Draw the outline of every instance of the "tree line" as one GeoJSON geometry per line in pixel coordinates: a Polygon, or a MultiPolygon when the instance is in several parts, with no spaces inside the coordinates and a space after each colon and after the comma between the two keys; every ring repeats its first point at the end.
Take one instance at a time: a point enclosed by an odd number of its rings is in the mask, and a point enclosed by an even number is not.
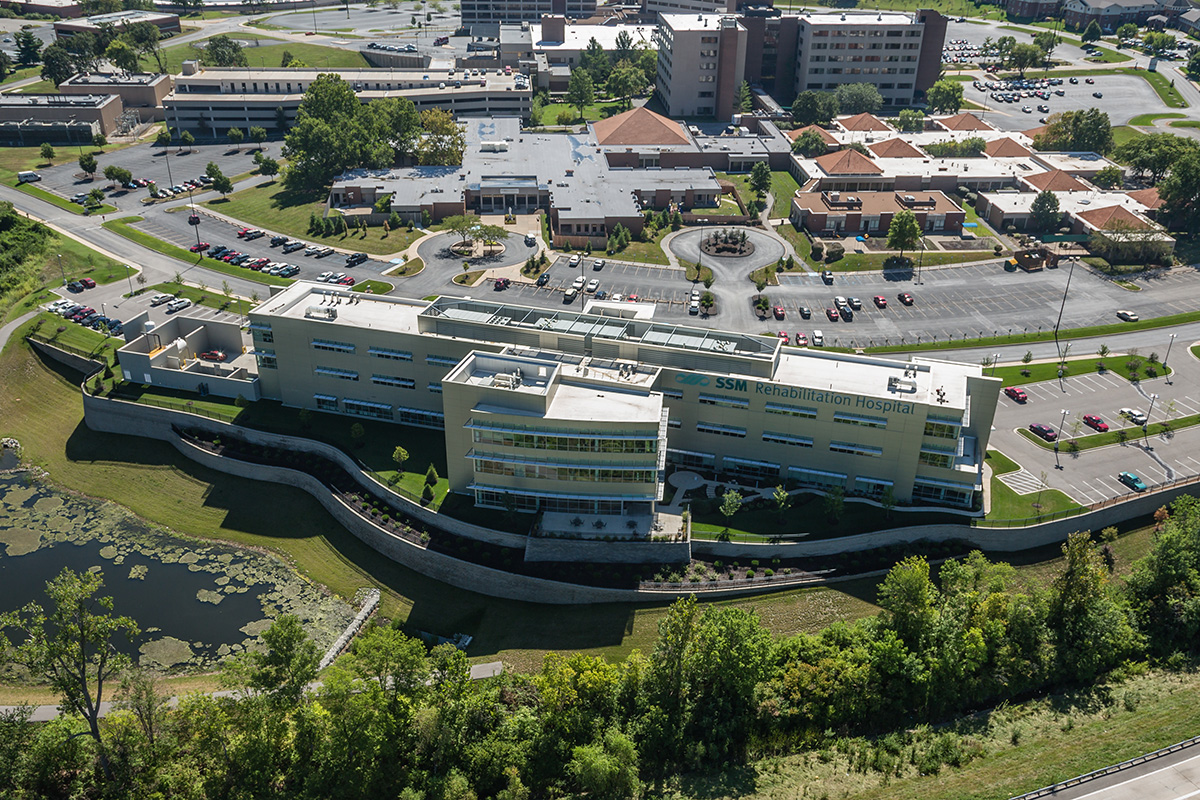
{"type": "Polygon", "coordinates": [[[683,599],[670,606],[651,649],[616,662],[586,655],[547,655],[539,673],[472,682],[466,656],[448,644],[429,649],[394,626],[371,625],[314,688],[318,652],[293,617],[281,617],[263,635],[263,649],[227,660],[221,676],[235,696],[189,695],[170,708],[153,678],[131,668],[114,644],[138,629],[100,596],[101,576],[65,571],[48,585],[49,602],[3,616],[5,657],[52,685],[68,714],[53,723],[30,725],[25,711],[0,718],[0,782],[18,798],[126,796],[198,798],[288,797],[458,800],[545,797],[634,798],[660,789],[683,771],[716,771],[757,757],[825,746],[840,736],[879,734],[1063,686],[1089,684],[1131,661],[1154,659],[1170,668],[1186,666],[1200,634],[1200,501],[1186,497],[1158,513],[1155,542],[1121,585],[1112,580],[1113,547],[1079,532],[1063,544],[1063,563],[1046,589],[1023,584],[1012,567],[975,553],[933,569],[924,558],[910,557],[895,565],[879,587],[880,614],[855,622],[838,622],[816,633],[773,638],[753,611],[683,599]],[[112,685],[118,685],[119,710],[102,719],[96,711],[112,685]]]}

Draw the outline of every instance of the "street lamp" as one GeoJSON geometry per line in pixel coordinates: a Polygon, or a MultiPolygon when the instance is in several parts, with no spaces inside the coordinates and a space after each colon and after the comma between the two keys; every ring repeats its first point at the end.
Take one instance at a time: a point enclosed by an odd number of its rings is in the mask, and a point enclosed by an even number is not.
{"type": "Polygon", "coordinates": [[[1150,416],[1152,413],[1154,404],[1160,395],[1154,394],[1150,394],[1150,403],[1145,420],[1142,426],[1144,437],[1144,442],[1148,445],[1148,427],[1150,420],[1150,416]]]}
{"type": "Polygon", "coordinates": [[[1177,334],[1171,333],[1169,336],[1169,341],[1166,355],[1162,363],[1166,377],[1166,383],[1171,385],[1170,373],[1168,363],[1171,347],[1172,346],[1177,334]]]}
{"type": "Polygon", "coordinates": [[[65,271],[63,267],[62,256],[60,252],[57,257],[60,268],[60,273],[62,277],[62,285],[66,287],[67,283],[65,277],[65,271]]]}
{"type": "Polygon", "coordinates": [[[1078,259],[1074,255],[1068,258],[1071,265],[1068,273],[1068,277],[1064,288],[1063,297],[1060,306],[1060,311],[1053,330],[1054,338],[1059,360],[1058,376],[1061,378],[1063,373],[1063,363],[1065,356],[1060,347],[1058,335],[1063,313],[1065,309],[1065,305],[1074,267],[1078,259]]]}
{"type": "Polygon", "coordinates": [[[1055,468],[1061,470],[1063,468],[1059,460],[1059,446],[1062,439],[1065,425],[1065,418],[1071,411],[1062,408],[1059,431],[1054,445],[1054,449],[1056,460],[1055,468]]]}
{"type": "Polygon", "coordinates": [[[1001,357],[1001,353],[997,353],[992,355],[992,376],[994,376],[995,369],[999,358],[1001,357]]]}
{"type": "Polygon", "coordinates": [[[130,265],[126,262],[125,268],[130,295],[132,298],[133,293],[131,277],[131,270],[130,265]]]}
{"type": "Polygon", "coordinates": [[[921,269],[923,265],[923,257],[926,244],[923,234],[921,240],[921,250],[917,269],[915,282],[917,285],[921,285],[921,269]]]}

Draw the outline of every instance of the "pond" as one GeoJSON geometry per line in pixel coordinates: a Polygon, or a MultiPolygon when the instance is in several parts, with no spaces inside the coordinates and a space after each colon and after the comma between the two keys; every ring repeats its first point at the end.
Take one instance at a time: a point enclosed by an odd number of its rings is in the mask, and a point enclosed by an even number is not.
{"type": "Polygon", "coordinates": [[[14,610],[29,602],[46,603],[45,584],[65,567],[78,571],[100,570],[105,580],[101,594],[113,596],[115,612],[134,618],[142,634],[122,648],[145,667],[172,673],[212,670],[227,656],[255,647],[260,633],[283,612],[297,615],[322,652],[355,616],[350,605],[321,591],[271,555],[177,537],[145,523],[118,505],[62,493],[18,475],[0,476],[0,612],[14,610]]]}

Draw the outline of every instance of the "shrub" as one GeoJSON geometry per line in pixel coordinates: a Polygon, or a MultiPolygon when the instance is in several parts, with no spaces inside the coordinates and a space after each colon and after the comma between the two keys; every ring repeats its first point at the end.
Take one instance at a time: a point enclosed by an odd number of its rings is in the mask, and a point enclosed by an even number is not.
{"type": "Polygon", "coordinates": [[[844,246],[839,243],[830,243],[827,248],[827,253],[825,257],[826,262],[832,263],[842,258],[845,252],[844,246]]]}
{"type": "Polygon", "coordinates": [[[432,486],[436,485],[439,479],[438,473],[434,465],[431,463],[426,471],[425,481],[427,485],[432,486]]]}
{"type": "Polygon", "coordinates": [[[426,483],[423,488],[421,497],[423,502],[431,502],[434,498],[434,492],[432,486],[426,483]]]}
{"type": "Polygon", "coordinates": [[[819,260],[823,258],[824,249],[825,247],[824,242],[817,240],[812,243],[811,251],[813,259],[819,260]]]}
{"type": "Polygon", "coordinates": [[[557,116],[556,121],[559,126],[569,126],[575,121],[576,115],[569,111],[562,111],[557,116]]]}

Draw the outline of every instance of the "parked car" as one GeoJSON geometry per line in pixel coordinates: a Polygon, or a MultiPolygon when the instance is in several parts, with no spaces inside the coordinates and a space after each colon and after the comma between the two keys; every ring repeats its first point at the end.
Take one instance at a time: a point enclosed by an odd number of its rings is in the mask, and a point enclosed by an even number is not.
{"type": "Polygon", "coordinates": [[[839,318],[839,313],[837,309],[832,307],[827,307],[825,310],[826,315],[830,321],[837,321],[839,318]]]}
{"type": "Polygon", "coordinates": [[[209,243],[205,242],[200,242],[189,247],[190,252],[197,253],[209,249],[209,243]]]}
{"type": "Polygon", "coordinates": [[[574,255],[570,257],[569,264],[570,267],[575,267],[580,265],[581,261],[581,257],[578,255],[574,255]]]}
{"type": "Polygon", "coordinates": [[[806,306],[799,306],[799,312],[800,316],[804,319],[810,319],[812,313],[810,308],[806,306]]]}
{"type": "Polygon", "coordinates": [[[535,283],[537,287],[545,286],[548,282],[550,277],[548,272],[544,272],[540,275],[539,275],[535,283]]]}
{"type": "Polygon", "coordinates": [[[170,302],[175,298],[171,295],[161,294],[157,294],[152,297],[150,302],[151,306],[158,306],[170,302]]]}
{"type": "Polygon", "coordinates": [[[1090,414],[1085,414],[1082,419],[1085,424],[1099,432],[1107,432],[1109,428],[1108,424],[1103,421],[1098,415],[1090,414]]]}
{"type": "Polygon", "coordinates": [[[857,311],[862,309],[862,303],[860,299],[856,297],[850,297],[848,300],[848,304],[851,309],[857,311]]]}
{"type": "Polygon", "coordinates": [[[840,315],[843,321],[849,322],[853,320],[854,312],[847,304],[838,309],[840,315]]]}
{"type": "Polygon", "coordinates": [[[275,246],[287,244],[290,240],[289,237],[281,235],[276,235],[270,238],[270,246],[274,247],[275,246]]]}
{"type": "Polygon", "coordinates": [[[599,286],[599,280],[594,278],[587,282],[585,289],[585,292],[590,293],[594,293],[598,290],[599,286]]]}
{"type": "Polygon", "coordinates": [[[356,279],[352,276],[346,276],[337,281],[339,285],[352,286],[356,284],[356,279]]]}
{"type": "Polygon", "coordinates": [[[1139,321],[1139,315],[1134,312],[1126,310],[1118,310],[1116,314],[1119,319],[1124,321],[1133,322],[1139,321]]]}
{"type": "Polygon", "coordinates": [[[564,296],[564,303],[571,303],[576,297],[579,293],[578,289],[574,287],[570,287],[565,291],[564,296]]]}
{"type": "Polygon", "coordinates": [[[812,336],[812,345],[815,347],[820,347],[824,346],[824,338],[822,330],[814,330],[812,336]]]}
{"type": "Polygon", "coordinates": [[[794,339],[794,344],[799,347],[802,346],[808,346],[808,339],[806,335],[802,332],[796,332],[794,339]]]}
{"type": "Polygon", "coordinates": [[[511,280],[508,278],[497,278],[494,282],[494,290],[498,291],[507,289],[511,284],[511,280]]]}
{"type": "Polygon", "coordinates": [[[592,268],[596,271],[602,270],[606,264],[606,259],[596,259],[593,263],[592,268]]]}
{"type": "Polygon", "coordinates": [[[790,338],[788,332],[780,330],[777,335],[784,345],[790,345],[790,338]]]}
{"type": "Polygon", "coordinates": [[[306,247],[306,243],[299,241],[292,241],[285,244],[282,248],[282,252],[287,253],[291,253],[306,247]]]}
{"type": "Polygon", "coordinates": [[[1052,442],[1058,438],[1056,433],[1050,426],[1040,423],[1031,423],[1029,428],[1033,433],[1046,441],[1052,442]]]}
{"type": "Polygon", "coordinates": [[[524,237],[524,244],[531,247],[537,245],[537,240],[535,236],[531,234],[526,234],[524,237]]]}
{"type": "Polygon", "coordinates": [[[1143,480],[1137,474],[1130,472],[1124,471],[1118,474],[1118,479],[1121,483],[1138,492],[1145,491],[1147,487],[1143,480]]]}
{"type": "Polygon", "coordinates": [[[67,286],[69,291],[78,293],[84,290],[83,284],[79,281],[71,281],[67,286]]]}
{"type": "Polygon", "coordinates": [[[368,260],[370,258],[366,253],[360,252],[359,252],[348,255],[345,262],[347,266],[354,266],[368,260]]]}
{"type": "Polygon", "coordinates": [[[1148,419],[1146,414],[1136,409],[1126,407],[1119,410],[1119,415],[1140,426],[1146,424],[1148,419]]]}
{"type": "Polygon", "coordinates": [[[227,360],[227,357],[226,353],[220,350],[210,350],[200,354],[199,358],[203,360],[218,362],[223,362],[227,360]]]}
{"type": "Polygon", "coordinates": [[[912,305],[914,301],[914,298],[912,294],[907,292],[902,292],[898,294],[898,299],[902,304],[907,305],[912,305]]]}
{"type": "Polygon", "coordinates": [[[318,281],[323,282],[327,282],[333,277],[334,273],[330,272],[322,272],[317,278],[318,281]]]}
{"type": "Polygon", "coordinates": [[[775,318],[781,320],[785,318],[785,309],[781,306],[774,306],[773,310],[773,314],[775,318]]]}
{"type": "Polygon", "coordinates": [[[582,276],[577,276],[572,284],[572,288],[578,291],[579,290],[583,289],[586,283],[586,278],[582,276]]]}
{"type": "Polygon", "coordinates": [[[192,301],[185,298],[178,298],[168,303],[167,308],[168,312],[177,312],[192,306],[192,301]]]}
{"type": "Polygon", "coordinates": [[[882,309],[887,307],[887,300],[884,296],[877,295],[873,297],[873,302],[877,307],[882,309]]]}
{"type": "Polygon", "coordinates": [[[1028,398],[1026,393],[1023,388],[1019,387],[1011,386],[1003,389],[1005,395],[1014,400],[1021,403],[1025,403],[1028,398]]]}
{"type": "Polygon", "coordinates": [[[247,240],[251,240],[263,237],[265,234],[262,230],[253,230],[245,234],[244,238],[247,240]]]}
{"type": "Polygon", "coordinates": [[[825,284],[832,284],[834,281],[834,274],[831,270],[826,270],[822,272],[822,279],[825,284]]]}

